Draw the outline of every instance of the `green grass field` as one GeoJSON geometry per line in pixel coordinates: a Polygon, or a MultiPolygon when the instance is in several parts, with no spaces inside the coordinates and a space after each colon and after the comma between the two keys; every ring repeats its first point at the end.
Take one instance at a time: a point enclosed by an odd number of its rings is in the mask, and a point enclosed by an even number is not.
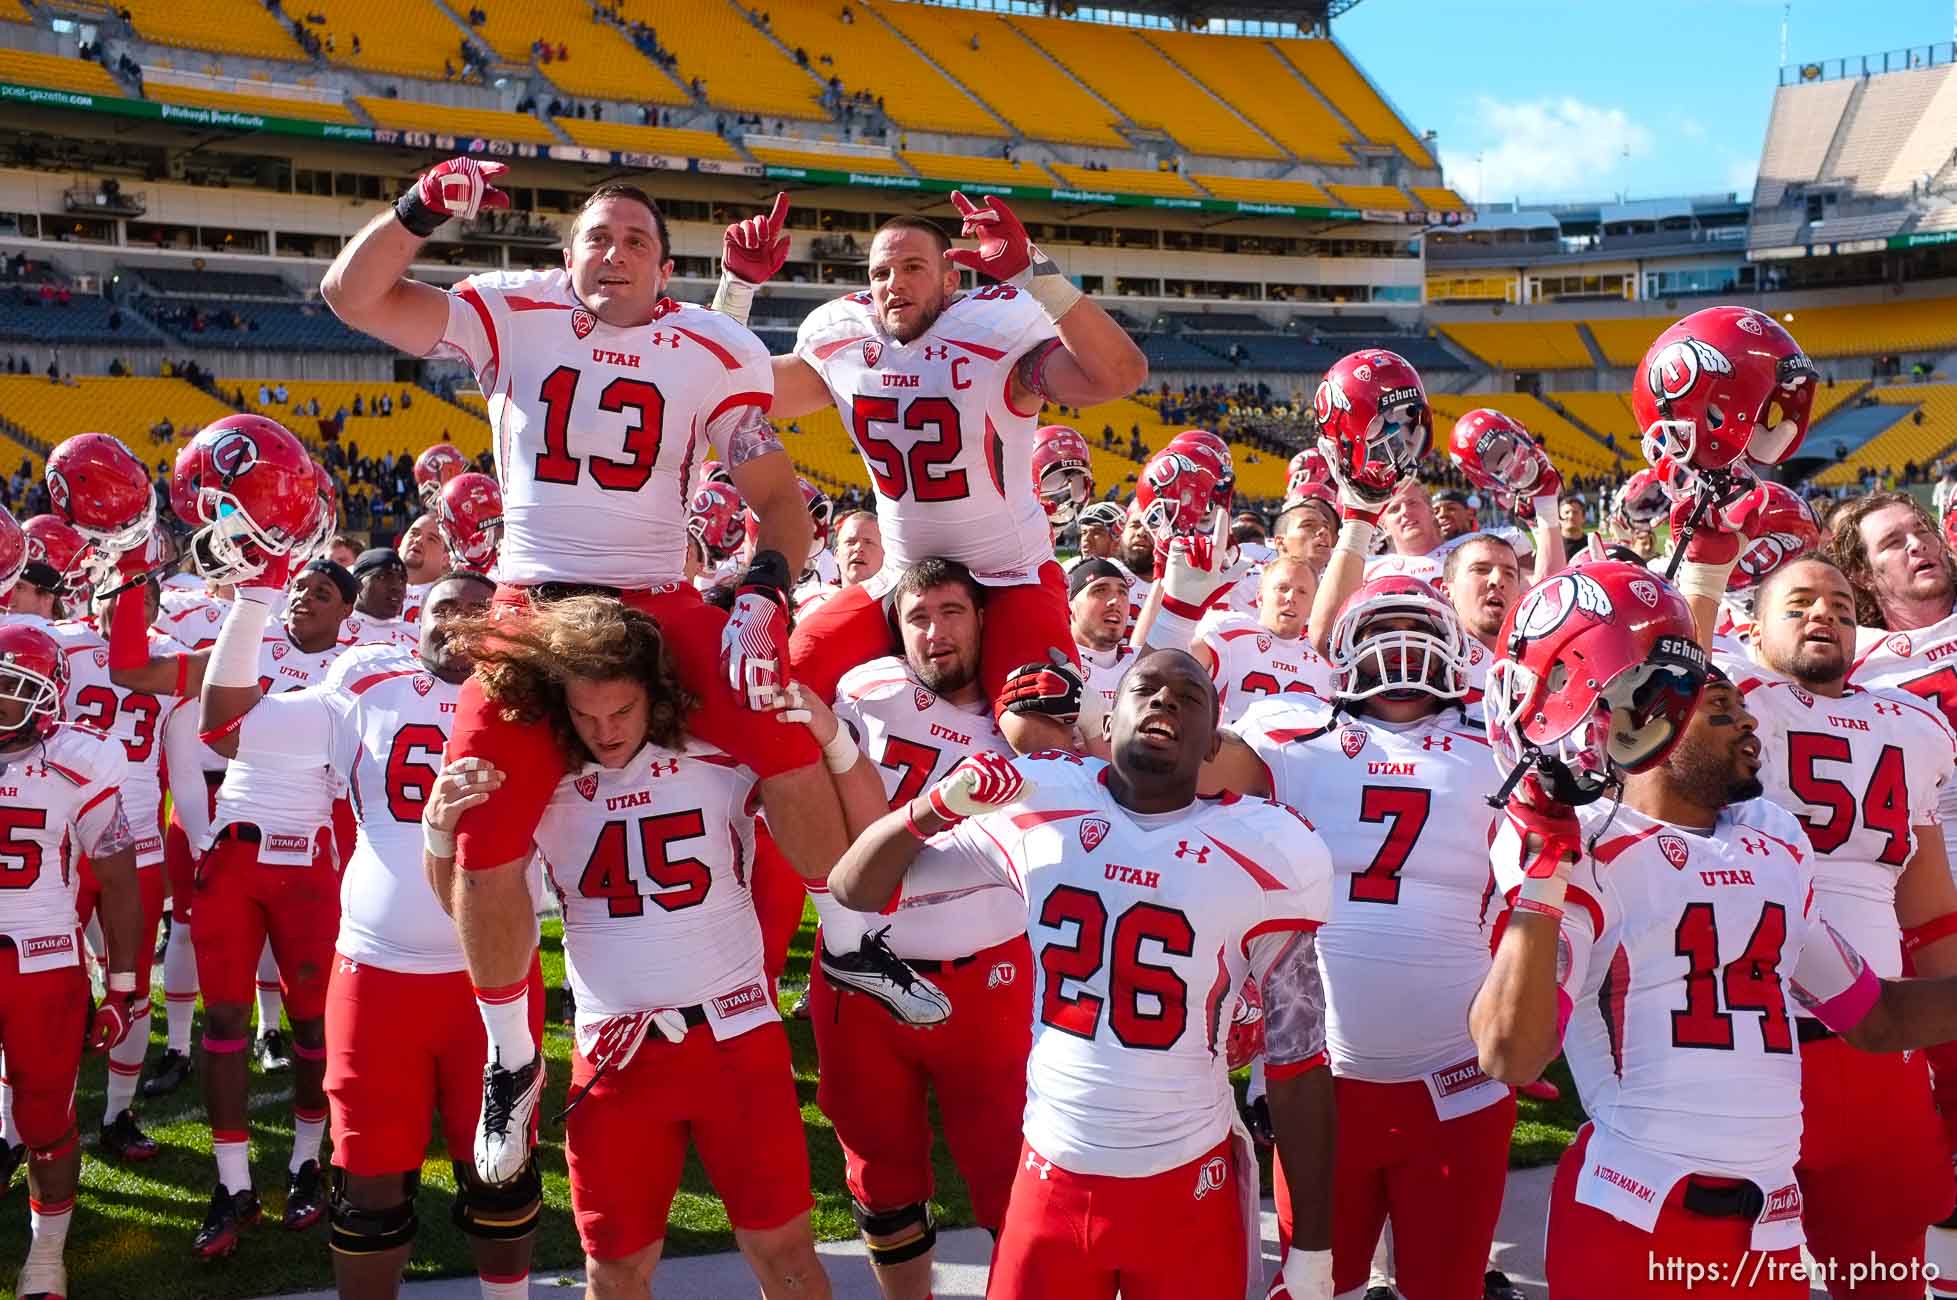
{"type": "MultiPolygon", "coordinates": [[[[332,1274],[323,1224],[299,1239],[279,1229],[291,1134],[290,1076],[253,1077],[253,1179],[267,1215],[230,1259],[205,1265],[190,1255],[190,1240],[203,1219],[215,1175],[196,1077],[174,1095],[138,1105],[144,1127],[164,1148],[159,1158],[139,1166],[110,1165],[94,1157],[94,1135],[101,1116],[105,1064],[100,1056],[85,1060],[77,1103],[86,1149],[78,1206],[68,1241],[70,1293],[82,1297],[144,1297],[150,1300],[213,1300],[332,1288],[332,1274]]],[[[540,1153],[547,1199],[534,1257],[539,1271],[578,1267],[583,1260],[571,1219],[561,1123],[552,1119],[564,1106],[572,1040],[557,1018],[563,967],[559,924],[545,923],[542,960],[552,1013],[545,1046],[551,1074],[543,1097],[540,1153]]],[[[814,1229],[823,1240],[854,1236],[841,1150],[816,1103],[816,1056],[812,1032],[805,1022],[788,1022],[815,1191],[814,1229]]],[[[438,1134],[424,1169],[412,1279],[474,1272],[466,1240],[449,1222],[455,1183],[438,1134]]],[[[669,1254],[695,1254],[733,1249],[730,1226],[698,1162],[689,1160],[666,1242],[669,1254]]],[[[1552,1072],[1566,1099],[1550,1107],[1523,1100],[1512,1160],[1517,1167],[1553,1162],[1582,1120],[1567,1073],[1559,1060],[1552,1072]]],[[[0,1200],[0,1300],[14,1300],[15,1271],[29,1240],[23,1170],[0,1200]]],[[[932,1207],[940,1224],[955,1228],[972,1223],[966,1192],[940,1141],[934,1153],[939,1190],[932,1207]]],[[[784,985],[798,990],[805,984],[814,930],[811,914],[794,940],[784,985]]],[[[153,1017],[152,1058],[164,1048],[160,994],[153,1017]]]]}

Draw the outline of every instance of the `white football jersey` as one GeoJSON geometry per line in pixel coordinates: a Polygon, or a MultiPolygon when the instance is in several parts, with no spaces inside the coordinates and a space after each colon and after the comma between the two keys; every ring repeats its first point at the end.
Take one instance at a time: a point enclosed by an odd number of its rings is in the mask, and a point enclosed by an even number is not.
{"type": "MultiPolygon", "coordinates": [[[[1865,687],[1890,687],[1918,697],[1940,713],[1953,728],[1957,728],[1957,610],[1943,620],[1926,628],[1905,632],[1887,632],[1880,629],[1858,628],[1857,657],[1848,677],[1857,685],[1865,687]]],[[[1946,845],[1957,873],[1957,781],[1945,785],[1940,811],[1946,845]]]]}
{"type": "Polygon", "coordinates": [[[1212,608],[1198,623],[1195,636],[1214,656],[1212,675],[1217,687],[1224,726],[1233,725],[1258,698],[1288,691],[1329,698],[1331,687],[1331,665],[1312,648],[1307,637],[1283,638],[1263,626],[1254,616],[1212,608]]]}
{"type": "MultiPolygon", "coordinates": [[[[162,726],[169,713],[181,703],[180,696],[125,690],[109,680],[109,643],[92,630],[72,623],[63,642],[69,673],[68,691],[64,701],[65,719],[113,736],[123,744],[129,767],[122,785],[123,806],[133,832],[138,868],[159,865],[163,860],[162,815],[162,726]]],[[[149,630],[149,652],[154,658],[184,653],[184,647],[153,628],[149,630]]]]}
{"type": "MultiPolygon", "coordinates": [[[[1694,1173],[1752,1180],[1767,1196],[1750,1243],[1756,1249],[1785,1249],[1801,1242],[1801,1196],[1793,1175],[1802,1135],[1801,1062],[1792,1021],[1797,1007],[1821,1009],[1873,977],[1851,945],[1824,922],[1815,897],[1812,850],[1793,815],[1762,799],[1727,807],[1709,832],[1685,831],[1606,800],[1578,810],[1587,852],[1574,867],[1561,927],[1558,977],[1571,1009],[1562,1047],[1595,1130],[1576,1197],[1648,1232],[1676,1182],[1694,1173]]],[[[1520,839],[1504,821],[1489,852],[1497,888],[1511,899],[1522,881],[1520,839]]]]}
{"type": "Polygon", "coordinates": [[[1031,458],[1041,408],[1019,411],[1011,402],[1012,370],[1022,357],[1057,334],[1038,303],[1010,286],[996,285],[954,297],[929,330],[906,345],[886,334],[866,292],[847,294],[809,313],[800,328],[794,353],[821,376],[873,479],[886,561],[884,570],[867,585],[881,597],[905,567],[931,555],[959,561],[985,586],[1008,586],[1036,582],[1039,567],[1053,558],[1050,526],[1034,491],[1031,458]]]}
{"type": "MultiPolygon", "coordinates": [[[[310,865],[316,835],[332,826],[332,805],[337,793],[335,777],[324,749],[313,750],[303,766],[266,766],[247,759],[241,754],[226,765],[208,842],[200,847],[207,851],[219,832],[234,822],[255,825],[261,834],[258,852],[260,862],[275,865],[310,865]]],[[[262,639],[259,668],[261,689],[267,696],[324,684],[330,668],[347,648],[338,644],[318,653],[306,653],[293,644],[283,628],[275,628],[262,639]]]]}
{"type": "Polygon", "coordinates": [[[1721,665],[1740,687],[1749,713],[1756,719],[1762,751],[1761,779],[1768,799],[1798,817],[1815,851],[1816,890],[1826,917],[1867,960],[1879,977],[1902,975],[1901,936],[1895,910],[1895,885],[1917,850],[1916,827],[1940,825],[1939,806],[1957,764],[1957,740],[1940,714],[1917,698],[1896,690],[1849,687],[1841,698],[1816,696],[1798,683],[1764,674],[1748,661],[1723,660],[1721,665]]]}
{"type": "Polygon", "coordinates": [[[154,627],[168,637],[193,651],[208,649],[214,644],[232,602],[216,598],[204,590],[188,595],[173,605],[166,600],[154,627]]]}
{"type": "Polygon", "coordinates": [[[435,585],[434,580],[426,583],[410,583],[407,587],[400,621],[417,630],[417,640],[421,610],[428,591],[435,585]]]}
{"type": "Polygon", "coordinates": [[[419,621],[411,623],[404,619],[384,620],[356,613],[342,620],[340,642],[348,647],[387,646],[404,648],[411,651],[419,646],[419,621]]]}
{"type": "Polygon", "coordinates": [[[1363,580],[1367,581],[1390,576],[1405,576],[1431,584],[1438,582],[1443,572],[1443,561],[1433,555],[1410,556],[1389,552],[1384,554],[1368,557],[1364,563],[1363,580]]]}
{"type": "Polygon", "coordinates": [[[8,757],[0,772],[0,935],[12,941],[21,973],[77,965],[80,951],[76,899],[75,854],[103,856],[133,842],[119,795],[128,764],[121,744],[109,736],[84,727],[62,723],[41,743],[8,757]]]}
{"type": "Polygon", "coordinates": [[[1248,973],[1261,979],[1290,936],[1319,927],[1330,907],[1331,872],[1324,845],[1296,813],[1276,802],[1229,797],[1162,814],[1134,814],[1116,803],[1103,780],[1106,764],[1059,751],[1014,760],[1032,786],[1025,800],[964,821],[939,838],[973,864],[1009,882],[1024,897],[1038,978],[1023,1136],[1039,1154],[1073,1173],[1146,1177],[1192,1161],[1221,1142],[1236,1116],[1222,1048],[1238,991],[1248,973]]]}
{"type": "Polygon", "coordinates": [[[563,907],[565,952],[581,1029],[598,1020],[639,1010],[701,1006],[717,1039],[726,1039],[779,1018],[763,969],[761,930],[751,899],[749,873],[753,858],[753,819],[748,807],[756,776],[714,748],[692,741],[683,753],[646,745],[625,767],[611,771],[592,763],[559,783],[535,836],[549,880],[563,907]]]}
{"type": "Polygon", "coordinates": [[[638,589],[682,580],[686,543],[686,508],[711,444],[728,463],[741,463],[731,435],[773,403],[774,383],[768,351],[750,331],[723,314],[662,299],[647,325],[625,328],[605,324],[578,302],[566,270],[472,274],[450,291],[448,328],[439,347],[468,360],[486,398],[505,522],[497,566],[498,578],[518,585],[560,580],[638,589]]]}
{"type": "Polygon", "coordinates": [[[1488,831],[1497,814],[1485,801],[1500,782],[1478,717],[1467,719],[1452,706],[1416,723],[1396,724],[1334,712],[1326,702],[1282,695],[1257,700],[1233,728],[1266,765],[1274,798],[1299,810],[1312,824],[1328,848],[1334,873],[1331,919],[1317,940],[1328,1003],[1328,1048],[1335,1074],[1377,1083],[1424,1081],[1443,1119],[1502,1100],[1509,1092],[1482,1073],[1467,1028],[1467,1009],[1490,969],[1490,949],[1482,926],[1488,879],[1488,831]]]}
{"type": "Polygon", "coordinates": [[[1135,660],[1136,654],[1132,645],[1124,639],[1113,651],[1101,651],[1075,643],[1083,673],[1084,687],[1081,713],[1078,724],[1081,735],[1090,739],[1101,735],[1102,718],[1112,711],[1119,683],[1135,660]]]}
{"type": "MultiPolygon", "coordinates": [[[[840,678],[834,709],[878,770],[891,808],[899,807],[943,778],[963,759],[975,753],[1011,754],[985,702],[955,705],[924,686],[902,658],[893,656],[864,663],[840,678]]],[[[899,956],[942,961],[965,957],[1019,935],[1025,930],[1025,904],[1010,887],[993,880],[980,887],[902,892],[895,908],[877,922],[890,926],[884,939],[899,956]]],[[[928,845],[920,857],[937,852],[928,845]]]]}

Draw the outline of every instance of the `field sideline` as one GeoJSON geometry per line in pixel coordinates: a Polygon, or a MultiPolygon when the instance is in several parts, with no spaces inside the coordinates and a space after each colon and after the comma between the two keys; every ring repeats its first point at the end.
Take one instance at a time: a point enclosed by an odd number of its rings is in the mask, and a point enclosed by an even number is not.
{"type": "MultiPolygon", "coordinates": [[[[93,1155],[102,1102],[104,1057],[85,1057],[77,1104],[85,1152],[82,1185],[68,1243],[70,1289],[77,1296],[142,1296],[158,1300],[219,1300],[332,1288],[332,1273],[323,1224],[299,1240],[279,1229],[291,1136],[289,1075],[253,1079],[253,1179],[265,1206],[266,1220],[246,1233],[238,1252],[227,1261],[201,1265],[191,1257],[188,1243],[203,1219],[215,1174],[196,1076],[174,1095],[138,1106],[145,1128],[164,1148],[157,1160],[131,1167],[106,1164],[93,1155]]],[[[551,1068],[540,1113],[543,1121],[540,1149],[547,1198],[534,1261],[539,1269],[575,1268],[583,1261],[570,1215],[561,1123],[552,1119],[563,1107],[569,1071],[570,1036],[556,1019],[563,968],[559,922],[544,923],[543,963],[552,1016],[544,1048],[551,1068]]],[[[788,1023],[816,1194],[814,1221],[819,1238],[844,1239],[856,1234],[843,1181],[843,1155],[817,1105],[814,1037],[806,1022],[788,1023]]],[[[438,1135],[423,1173],[419,1231],[409,1277],[425,1278],[474,1272],[465,1240],[449,1221],[455,1183],[438,1135]]],[[[730,1226],[698,1163],[690,1160],[666,1241],[669,1254],[694,1254],[734,1249],[730,1226]]],[[[1549,1108],[1523,1099],[1511,1162],[1518,1167],[1552,1162],[1569,1142],[1581,1117],[1561,1061],[1552,1071],[1566,1099],[1549,1108]]],[[[13,1300],[16,1268],[26,1249],[29,1231],[23,1169],[0,1201],[0,1300],[13,1300]]],[[[970,1203],[940,1141],[934,1153],[939,1179],[933,1210],[943,1226],[969,1226],[970,1203]]],[[[812,913],[794,940],[784,986],[804,987],[813,937],[812,913]]],[[[152,1060],[163,1048],[160,966],[153,1015],[152,1060]]]]}

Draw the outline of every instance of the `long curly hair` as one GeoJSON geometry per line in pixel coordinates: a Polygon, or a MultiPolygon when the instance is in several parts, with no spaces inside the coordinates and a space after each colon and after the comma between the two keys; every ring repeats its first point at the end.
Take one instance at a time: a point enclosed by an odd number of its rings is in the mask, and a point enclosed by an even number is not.
{"type": "Polygon", "coordinates": [[[471,659],[485,696],[497,705],[504,720],[527,723],[546,720],[568,765],[574,769],[594,760],[574,729],[565,696],[566,682],[633,680],[645,687],[649,698],[649,742],[663,748],[678,749],[685,745],[684,719],[697,700],[682,685],[657,623],[648,615],[606,595],[581,595],[539,604],[521,613],[491,614],[459,621],[451,626],[450,637],[471,659]]]}
{"type": "MultiPolygon", "coordinates": [[[[1941,540],[1943,533],[1936,520],[1916,497],[1906,492],[1888,491],[1852,499],[1832,512],[1829,521],[1833,532],[1823,549],[1847,577],[1855,593],[1856,621],[1864,627],[1887,629],[1887,623],[1875,591],[1873,570],[1861,531],[1861,524],[1868,516],[1884,508],[1899,505],[1909,508],[1931,536],[1941,540]]],[[[1942,561],[1953,586],[1957,590],[1957,562],[1945,547],[1942,561]]]]}

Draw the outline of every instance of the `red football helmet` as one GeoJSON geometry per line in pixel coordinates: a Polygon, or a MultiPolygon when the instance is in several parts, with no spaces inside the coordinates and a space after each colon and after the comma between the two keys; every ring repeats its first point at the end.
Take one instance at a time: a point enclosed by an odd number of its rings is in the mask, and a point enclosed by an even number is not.
{"type": "Polygon", "coordinates": [[[805,478],[798,476],[797,481],[815,529],[818,549],[827,542],[828,533],[834,512],[833,502],[829,496],[805,478]]]}
{"type": "Polygon", "coordinates": [[[306,560],[330,557],[332,541],[338,530],[339,516],[337,487],[331,474],[316,460],[313,464],[314,483],[320,504],[320,515],[313,531],[301,548],[295,551],[295,555],[303,551],[306,560]]]}
{"type": "Polygon", "coordinates": [[[705,462],[702,468],[703,483],[725,483],[731,486],[732,482],[731,474],[724,462],[716,459],[705,462]]]}
{"type": "Polygon", "coordinates": [[[1426,583],[1404,575],[1390,575],[1363,583],[1347,600],[1333,626],[1329,647],[1334,697],[1349,703],[1387,692],[1421,692],[1449,702],[1466,696],[1470,651],[1467,634],[1452,606],[1426,583]],[[1385,629],[1375,625],[1385,619],[1414,621],[1413,628],[1385,629]]]}
{"type": "Polygon", "coordinates": [[[1286,496],[1297,496],[1303,487],[1314,484],[1331,482],[1331,470],[1324,453],[1315,446],[1297,453],[1289,463],[1286,496]]]}
{"type": "Polygon", "coordinates": [[[1543,760],[1537,774],[1550,798],[1574,805],[1595,801],[1616,772],[1642,772],[1662,762],[1679,739],[1702,694],[1709,667],[1688,604],[1673,586],[1641,565],[1605,559],[1568,566],[1529,591],[1509,613],[1502,632],[1503,654],[1490,668],[1484,701],[1487,731],[1499,766],[1506,773],[1525,760],[1543,760]]]}
{"type": "Polygon", "coordinates": [[[115,557],[147,543],[156,515],[156,499],[146,467],[121,441],[104,433],[83,433],[65,440],[49,454],[44,475],[53,511],[99,550],[115,557]]]}
{"type": "Polygon", "coordinates": [[[1227,512],[1233,502],[1235,481],[1233,457],[1226,440],[1213,432],[1201,429],[1188,429],[1178,434],[1167,443],[1168,448],[1192,454],[1192,449],[1205,450],[1214,461],[1213,465],[1201,455],[1191,456],[1217,475],[1218,482],[1216,505],[1227,512]]]}
{"type": "Polygon", "coordinates": [[[1246,978],[1238,990],[1225,1040],[1226,1068],[1232,1071],[1245,1068],[1265,1052],[1266,1027],[1260,989],[1255,978],[1246,978]]]}
{"type": "Polygon", "coordinates": [[[27,538],[21,526],[4,506],[0,506],[0,607],[10,595],[29,557],[27,538]]]}
{"type": "Polygon", "coordinates": [[[260,573],[266,556],[292,554],[312,539],[322,505],[312,460],[298,440],[279,423],[257,414],[239,414],[216,421],[198,433],[178,454],[172,480],[172,507],[185,522],[200,527],[191,544],[200,575],[219,582],[234,581],[260,573]]]}
{"type": "Polygon", "coordinates": [[[448,554],[457,566],[485,574],[496,561],[503,525],[503,501],[499,486],[493,477],[475,472],[464,472],[451,479],[441,488],[436,505],[438,528],[448,554]]]}
{"type": "Polygon", "coordinates": [[[1215,475],[1200,462],[1182,452],[1165,448],[1150,458],[1138,480],[1134,503],[1151,535],[1162,545],[1175,535],[1200,533],[1211,527],[1217,487],[1215,475]]]}
{"type": "MultiPolygon", "coordinates": [[[[1947,548],[1957,553],[1957,509],[1950,509],[1945,512],[1942,522],[1942,532],[1947,548]]],[[[0,566],[0,591],[4,591],[4,566],[0,566]]],[[[0,558],[4,557],[4,545],[0,545],[0,558]]]]}
{"type": "Polygon", "coordinates": [[[1631,397],[1647,460],[1655,465],[1665,455],[1700,471],[1724,469],[1743,455],[1771,465],[1788,459],[1800,445],[1808,424],[1819,372],[1792,337],[1774,318],[1749,308],[1722,306],[1695,311],[1662,333],[1647,352],[1631,397]]]}
{"type": "Polygon", "coordinates": [[[1034,488],[1052,526],[1062,527],[1072,524],[1081,509],[1092,500],[1095,488],[1089,445],[1078,432],[1068,426],[1050,425],[1036,430],[1031,460],[1034,488]]]}
{"type": "Polygon", "coordinates": [[[47,737],[59,722],[68,680],[67,658],[56,641],[43,630],[23,623],[0,624],[0,702],[17,703],[26,706],[20,722],[0,730],[0,745],[12,745],[26,739],[47,737]]]}
{"type": "Polygon", "coordinates": [[[1419,375],[1410,362],[1390,351],[1370,349],[1348,354],[1327,371],[1315,394],[1314,407],[1320,433],[1319,446],[1336,478],[1378,491],[1389,490],[1397,480],[1411,476],[1432,447],[1431,413],[1419,375]]]}
{"type": "Polygon", "coordinates": [[[1663,471],[1654,467],[1647,467],[1636,472],[1620,487],[1612,499],[1611,518],[1614,527],[1623,532],[1654,527],[1668,516],[1672,503],[1667,491],[1663,471]]]}
{"type": "Polygon", "coordinates": [[[1561,477],[1524,425],[1502,411],[1479,407],[1464,414],[1453,426],[1449,447],[1451,459],[1475,485],[1503,497],[1511,509],[1530,503],[1535,497],[1561,493],[1561,477]]]}
{"type": "Polygon", "coordinates": [[[688,533],[701,543],[709,560],[721,560],[734,553],[742,544],[745,533],[745,505],[737,490],[728,482],[708,482],[695,492],[689,504],[687,524],[688,533]]]}
{"type": "Polygon", "coordinates": [[[434,509],[436,500],[445,485],[459,475],[469,470],[469,461],[454,444],[444,442],[431,445],[419,454],[414,463],[413,474],[418,494],[425,508],[434,509]]]}
{"type": "Polygon", "coordinates": [[[1820,522],[1809,503],[1790,488],[1776,482],[1762,480],[1754,490],[1761,494],[1761,500],[1751,513],[1756,531],[1749,530],[1750,543],[1740,556],[1729,578],[1728,591],[1739,591],[1755,587],[1774,571],[1817,548],[1820,542],[1820,522]]]}
{"type": "Polygon", "coordinates": [[[77,614],[85,612],[92,593],[93,584],[88,564],[91,548],[86,539],[75,529],[53,515],[38,515],[30,518],[22,528],[25,541],[25,560],[45,563],[52,567],[59,577],[58,592],[69,602],[81,602],[81,608],[70,611],[77,614]]]}

